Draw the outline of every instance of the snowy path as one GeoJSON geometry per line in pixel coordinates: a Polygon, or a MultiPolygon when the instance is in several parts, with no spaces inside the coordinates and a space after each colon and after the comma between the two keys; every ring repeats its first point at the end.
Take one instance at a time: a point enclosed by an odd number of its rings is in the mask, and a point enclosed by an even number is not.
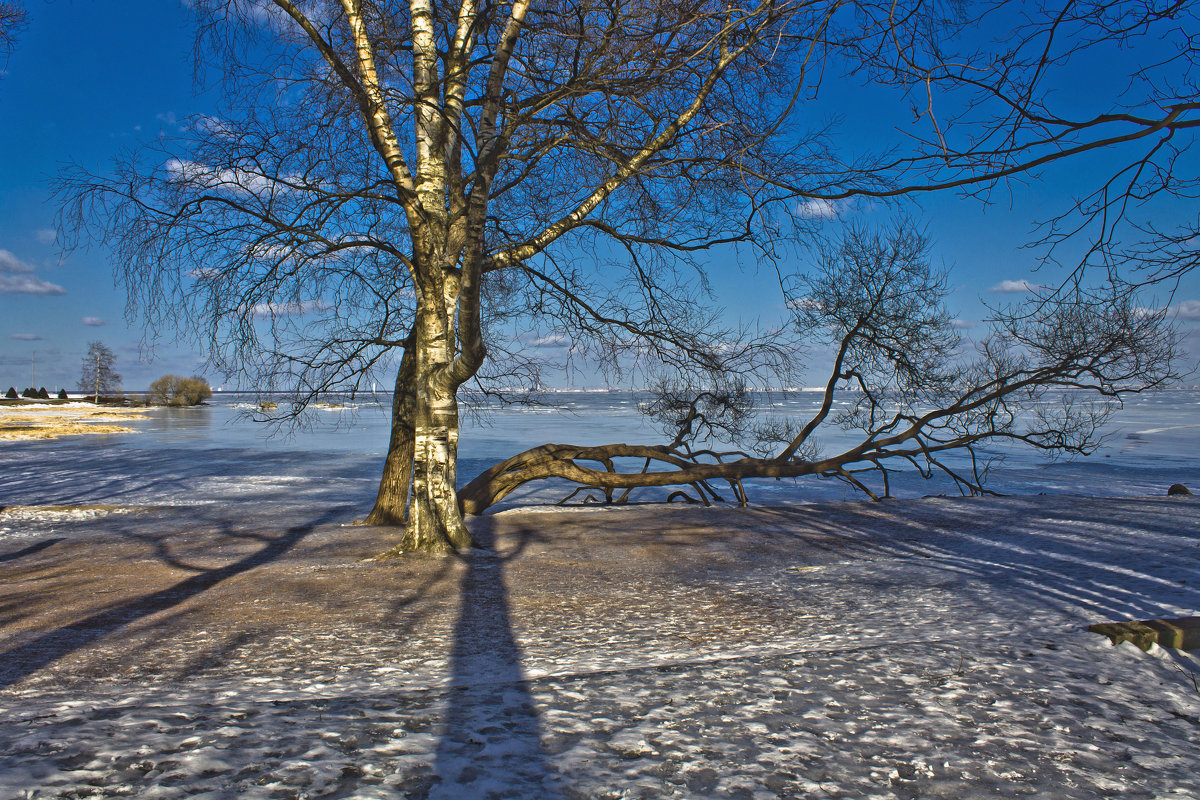
{"type": "Polygon", "coordinates": [[[371,530],[275,519],[278,536],[254,539],[263,517],[205,518],[193,508],[70,519],[30,516],[9,524],[21,535],[0,543],[0,613],[11,633],[0,658],[0,798],[112,796],[160,797],[553,798],[1200,798],[1200,664],[1189,654],[1115,646],[1083,629],[1097,620],[1200,614],[1200,501],[1191,498],[1115,499],[1044,497],[905,501],[740,511],[658,507],[555,513],[510,512],[475,521],[477,534],[495,548],[461,560],[415,559],[399,565],[363,565],[354,553],[373,544],[371,530]],[[70,571],[80,558],[145,551],[127,575],[116,557],[96,575],[70,571]],[[84,588],[92,594],[64,612],[36,595],[84,588]]]}

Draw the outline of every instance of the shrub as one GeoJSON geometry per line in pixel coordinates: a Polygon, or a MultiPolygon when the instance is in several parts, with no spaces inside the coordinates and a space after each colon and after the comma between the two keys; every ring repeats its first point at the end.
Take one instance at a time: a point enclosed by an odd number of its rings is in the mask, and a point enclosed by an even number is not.
{"type": "Polygon", "coordinates": [[[8,399],[18,399],[19,396],[15,388],[16,387],[10,387],[5,396],[8,399]]]}
{"type": "Polygon", "coordinates": [[[149,402],[158,405],[183,406],[192,406],[198,404],[212,396],[212,391],[204,377],[196,376],[185,378],[174,375],[165,375],[152,383],[149,390],[149,402]]]}
{"type": "Polygon", "coordinates": [[[60,389],[57,395],[58,399],[64,400],[68,400],[68,395],[65,389],[60,389]]]}
{"type": "Polygon", "coordinates": [[[47,390],[43,385],[38,391],[37,396],[41,399],[49,399],[50,397],[47,390]]]}

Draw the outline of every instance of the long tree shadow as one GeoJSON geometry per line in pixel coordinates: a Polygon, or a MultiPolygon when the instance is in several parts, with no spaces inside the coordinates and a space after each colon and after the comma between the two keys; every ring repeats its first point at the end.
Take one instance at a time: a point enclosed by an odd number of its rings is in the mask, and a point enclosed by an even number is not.
{"type": "Polygon", "coordinates": [[[102,610],[76,622],[45,633],[30,641],[20,643],[18,651],[8,650],[0,663],[0,688],[8,687],[65,656],[105,637],[141,619],[177,606],[228,579],[280,558],[317,527],[336,518],[344,509],[334,509],[309,522],[288,528],[282,535],[266,541],[263,547],[239,560],[221,567],[204,570],[161,590],[133,598],[113,607],[102,610]]]}
{"type": "Polygon", "coordinates": [[[480,517],[471,525],[477,547],[464,557],[468,570],[461,583],[461,609],[454,636],[451,669],[452,678],[444,726],[437,749],[433,772],[438,780],[429,797],[439,800],[460,800],[464,798],[560,798],[556,776],[542,742],[540,720],[521,661],[521,651],[514,634],[503,570],[506,561],[516,556],[525,545],[522,537],[515,552],[502,555],[497,550],[491,518],[480,517]]]}

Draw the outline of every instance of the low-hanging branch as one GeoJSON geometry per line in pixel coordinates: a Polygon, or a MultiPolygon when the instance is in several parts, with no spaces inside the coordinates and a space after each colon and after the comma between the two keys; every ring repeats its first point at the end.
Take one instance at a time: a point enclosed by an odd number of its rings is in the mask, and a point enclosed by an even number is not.
{"type": "Polygon", "coordinates": [[[945,280],[928,266],[926,239],[910,228],[900,227],[883,236],[852,230],[824,254],[815,273],[784,284],[796,326],[805,334],[822,336],[835,349],[832,370],[817,411],[802,425],[787,422],[781,430],[747,429],[753,399],[737,375],[713,375],[720,387],[692,390],[662,383],[646,410],[675,432],[670,444],[540,445],[496,464],[466,485],[459,493],[462,512],[477,515],[531,481],[561,479],[604,492],[605,502],[624,502],[634,488],[692,486],[702,503],[722,499],[713,482],[728,483],[737,502],[745,504],[744,479],[814,476],[841,479],[873,498],[890,495],[889,473],[904,463],[927,477],[943,473],[964,493],[983,494],[991,458],[980,453],[983,444],[1019,443],[1054,454],[1088,454],[1100,444],[1102,426],[1123,394],[1159,387],[1174,378],[1175,336],[1161,313],[1147,312],[1116,292],[1106,297],[1083,294],[1050,302],[1034,297],[1027,306],[996,313],[990,334],[977,344],[974,358],[963,357],[963,344],[943,306],[945,280]],[[862,433],[858,443],[835,454],[819,455],[813,435],[829,424],[862,433]],[[753,441],[754,456],[742,448],[723,451],[697,447],[700,440],[753,441]],[[622,471],[615,466],[619,459],[640,459],[641,469],[622,471]],[[845,394],[851,398],[848,409],[833,413],[836,401],[845,394]],[[865,473],[875,473],[882,489],[869,488],[865,473]],[[946,454],[966,455],[951,463],[946,454]]]}

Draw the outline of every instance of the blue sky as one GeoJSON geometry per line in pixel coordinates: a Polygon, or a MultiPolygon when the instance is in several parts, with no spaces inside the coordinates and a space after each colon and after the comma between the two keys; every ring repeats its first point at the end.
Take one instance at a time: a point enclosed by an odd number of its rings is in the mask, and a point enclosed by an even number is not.
{"type": "MultiPolygon", "coordinates": [[[[61,258],[53,233],[56,208],[49,196],[49,179],[67,162],[100,172],[121,149],[173,129],[186,115],[212,112],[213,99],[194,92],[191,68],[192,33],[187,8],[171,0],[124,0],[119,4],[81,0],[28,0],[29,21],[0,81],[0,391],[27,386],[33,361],[38,386],[74,388],[89,340],[101,339],[115,351],[127,389],[140,389],[167,372],[190,374],[203,369],[202,356],[172,341],[144,342],[140,325],[126,323],[124,291],[116,287],[105,251],[72,252],[61,258]]],[[[1022,248],[1036,219],[1066,207],[1073,189],[1087,184],[1088,171],[1103,164],[1103,157],[1049,170],[1042,181],[997,194],[989,207],[948,194],[924,197],[908,213],[927,224],[939,260],[951,267],[953,312],[967,324],[985,316],[982,300],[994,303],[1017,297],[994,289],[1053,281],[1053,273],[1031,273],[1037,255],[1022,248]]],[[[715,257],[712,282],[731,319],[749,322],[760,316],[776,319],[782,309],[773,269],[723,267],[715,257]]],[[[1200,276],[1188,278],[1171,302],[1191,321],[1200,320],[1200,276]]],[[[844,216],[883,222],[888,212],[877,204],[860,203],[843,211],[844,216]]],[[[856,115],[874,111],[864,103],[851,104],[845,125],[851,141],[862,129],[856,115]]],[[[1195,211],[1171,206],[1168,215],[1195,211]]]]}

